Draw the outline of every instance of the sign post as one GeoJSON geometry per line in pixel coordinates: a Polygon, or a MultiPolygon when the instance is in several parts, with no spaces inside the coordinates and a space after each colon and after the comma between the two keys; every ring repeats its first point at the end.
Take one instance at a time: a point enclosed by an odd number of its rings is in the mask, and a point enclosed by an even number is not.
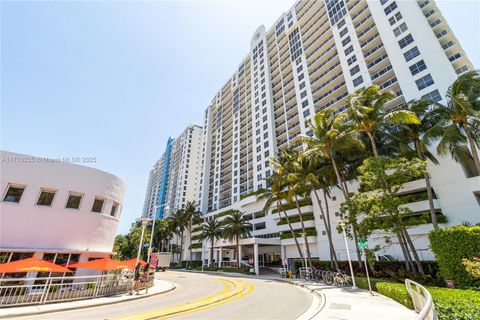
{"type": "Polygon", "coordinates": [[[369,274],[367,260],[367,255],[365,249],[368,249],[368,244],[366,239],[364,236],[360,236],[362,237],[359,237],[358,245],[359,249],[361,249],[364,255],[365,259],[364,261],[367,279],[368,284],[370,293],[372,296],[373,294],[370,281],[369,274]]]}

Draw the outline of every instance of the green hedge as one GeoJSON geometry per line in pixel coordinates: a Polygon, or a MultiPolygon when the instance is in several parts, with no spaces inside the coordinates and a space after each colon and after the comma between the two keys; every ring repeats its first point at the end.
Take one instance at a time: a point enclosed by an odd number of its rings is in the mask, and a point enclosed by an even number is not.
{"type": "MultiPolygon", "coordinates": [[[[307,213],[302,215],[303,221],[305,221],[314,220],[314,216],[313,213],[307,213]]],[[[299,216],[295,216],[293,217],[289,217],[290,224],[291,223],[295,223],[300,222],[300,218],[299,216]]],[[[277,222],[277,225],[283,225],[287,224],[287,220],[285,219],[281,219],[281,220],[277,222]]]]}
{"type": "Polygon", "coordinates": [[[202,243],[193,243],[191,246],[192,249],[197,249],[202,248],[202,243]]]}
{"type": "Polygon", "coordinates": [[[250,196],[257,195],[259,195],[263,193],[265,191],[262,189],[257,189],[259,190],[249,192],[244,194],[240,195],[240,200],[242,200],[250,196]]]}
{"type": "MultiPolygon", "coordinates": [[[[312,205],[312,202],[310,198],[304,198],[306,199],[299,200],[298,203],[300,207],[311,205],[312,205]]],[[[282,205],[284,210],[288,210],[296,208],[296,204],[295,202],[291,203],[290,202],[282,205]]],[[[276,205],[274,205],[275,209],[272,210],[272,213],[276,213],[279,211],[276,207],[276,205]]]]}
{"type": "Polygon", "coordinates": [[[440,269],[441,274],[445,280],[452,279],[457,286],[480,286],[480,279],[474,279],[465,269],[461,262],[463,258],[471,259],[474,257],[480,257],[480,226],[469,227],[463,226],[456,226],[456,227],[440,229],[432,231],[429,236],[431,248],[435,255],[440,269]]]}
{"type": "MultiPolygon", "coordinates": [[[[480,319],[480,291],[467,289],[469,290],[444,288],[438,287],[427,287],[434,301],[439,320],[473,320],[480,319]]],[[[413,310],[413,304],[404,284],[402,283],[387,281],[376,279],[371,279],[372,289],[402,304],[413,310]]],[[[358,287],[368,290],[368,284],[366,278],[356,277],[356,283],[358,287]]]]}
{"type": "MultiPolygon", "coordinates": [[[[305,231],[307,236],[316,236],[317,234],[316,229],[314,228],[306,228],[305,231]]],[[[281,233],[280,238],[283,239],[289,239],[293,238],[293,237],[290,231],[285,231],[281,233]]],[[[294,232],[297,238],[302,237],[300,234],[302,233],[302,230],[295,230],[294,232]]]]}

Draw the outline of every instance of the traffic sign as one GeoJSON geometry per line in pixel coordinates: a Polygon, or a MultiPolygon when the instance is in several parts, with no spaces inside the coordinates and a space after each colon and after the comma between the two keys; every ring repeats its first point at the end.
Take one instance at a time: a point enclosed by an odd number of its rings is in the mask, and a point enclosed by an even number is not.
{"type": "Polygon", "coordinates": [[[358,245],[359,249],[368,249],[368,244],[365,237],[364,236],[360,236],[359,238],[358,245]]]}

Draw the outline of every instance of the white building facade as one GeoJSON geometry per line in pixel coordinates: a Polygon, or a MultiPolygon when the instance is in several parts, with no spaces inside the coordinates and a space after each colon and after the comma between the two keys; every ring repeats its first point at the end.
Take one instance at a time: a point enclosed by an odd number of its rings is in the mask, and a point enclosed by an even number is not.
{"type": "Polygon", "coordinates": [[[126,185],[120,178],[103,171],[67,162],[62,159],[45,159],[1,150],[1,167],[0,236],[0,251],[1,263],[17,260],[33,256],[59,264],[67,264],[86,261],[93,258],[111,257],[114,242],[121,213],[126,185]]]}
{"type": "MultiPolygon", "coordinates": [[[[387,108],[393,108],[411,100],[425,97],[445,104],[446,91],[459,75],[474,68],[433,0],[417,1],[398,1],[328,0],[324,1],[298,1],[276,21],[272,28],[259,27],[252,37],[249,54],[241,61],[234,73],[215,95],[204,114],[202,150],[202,163],[198,200],[200,208],[207,218],[215,216],[221,218],[223,212],[233,209],[244,211],[254,226],[253,237],[242,241],[246,255],[258,257],[257,262],[273,261],[278,258],[297,258],[298,254],[292,239],[287,237],[288,226],[275,214],[260,214],[263,204],[248,194],[267,186],[265,180],[271,173],[269,158],[282,148],[292,145],[300,150],[299,136],[309,134],[304,122],[318,112],[328,107],[338,113],[346,110],[346,100],[349,94],[373,83],[394,91],[397,98],[387,104],[387,108]]],[[[436,195],[435,206],[439,215],[445,215],[446,226],[468,221],[474,223],[480,222],[480,178],[465,165],[460,165],[448,157],[440,159],[440,165],[429,164],[432,186],[436,195]]],[[[325,260],[329,258],[326,233],[320,219],[318,204],[313,200],[302,208],[302,214],[308,217],[305,222],[311,235],[308,239],[313,257],[325,260]]],[[[431,229],[430,224],[411,229],[412,237],[423,259],[432,259],[426,235],[431,229]]],[[[216,259],[233,258],[232,244],[220,239],[216,244],[216,259]]],[[[334,189],[329,206],[335,231],[342,194],[334,189]]],[[[425,193],[426,188],[424,180],[417,180],[409,183],[404,191],[405,195],[425,193]]],[[[401,259],[402,255],[395,245],[386,248],[383,235],[378,234],[371,237],[369,245],[381,244],[390,253],[401,259]]],[[[425,199],[408,204],[416,214],[428,213],[428,203],[425,199]]],[[[341,260],[347,257],[342,237],[334,231],[334,241],[341,260]]],[[[206,258],[209,244],[194,243],[195,252],[204,252],[206,258]]],[[[289,217],[298,216],[297,210],[288,210],[289,217]]],[[[354,191],[358,186],[353,181],[349,190],[354,191]]],[[[299,222],[293,226],[300,231],[299,222]]]]}
{"type": "Polygon", "coordinates": [[[164,218],[182,208],[187,201],[196,201],[198,196],[198,178],[200,174],[200,161],[202,133],[202,127],[191,124],[176,138],[169,138],[167,142],[166,150],[150,172],[149,177],[146,194],[143,216],[152,217],[156,209],[156,218],[164,218]]]}

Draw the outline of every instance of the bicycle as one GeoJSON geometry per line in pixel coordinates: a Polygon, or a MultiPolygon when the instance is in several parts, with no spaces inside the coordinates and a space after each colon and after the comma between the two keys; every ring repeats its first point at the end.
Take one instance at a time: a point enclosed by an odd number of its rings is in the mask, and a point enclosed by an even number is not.
{"type": "Polygon", "coordinates": [[[334,278],[334,282],[336,286],[344,287],[349,286],[350,286],[351,277],[347,275],[344,273],[337,273],[334,278]]]}

